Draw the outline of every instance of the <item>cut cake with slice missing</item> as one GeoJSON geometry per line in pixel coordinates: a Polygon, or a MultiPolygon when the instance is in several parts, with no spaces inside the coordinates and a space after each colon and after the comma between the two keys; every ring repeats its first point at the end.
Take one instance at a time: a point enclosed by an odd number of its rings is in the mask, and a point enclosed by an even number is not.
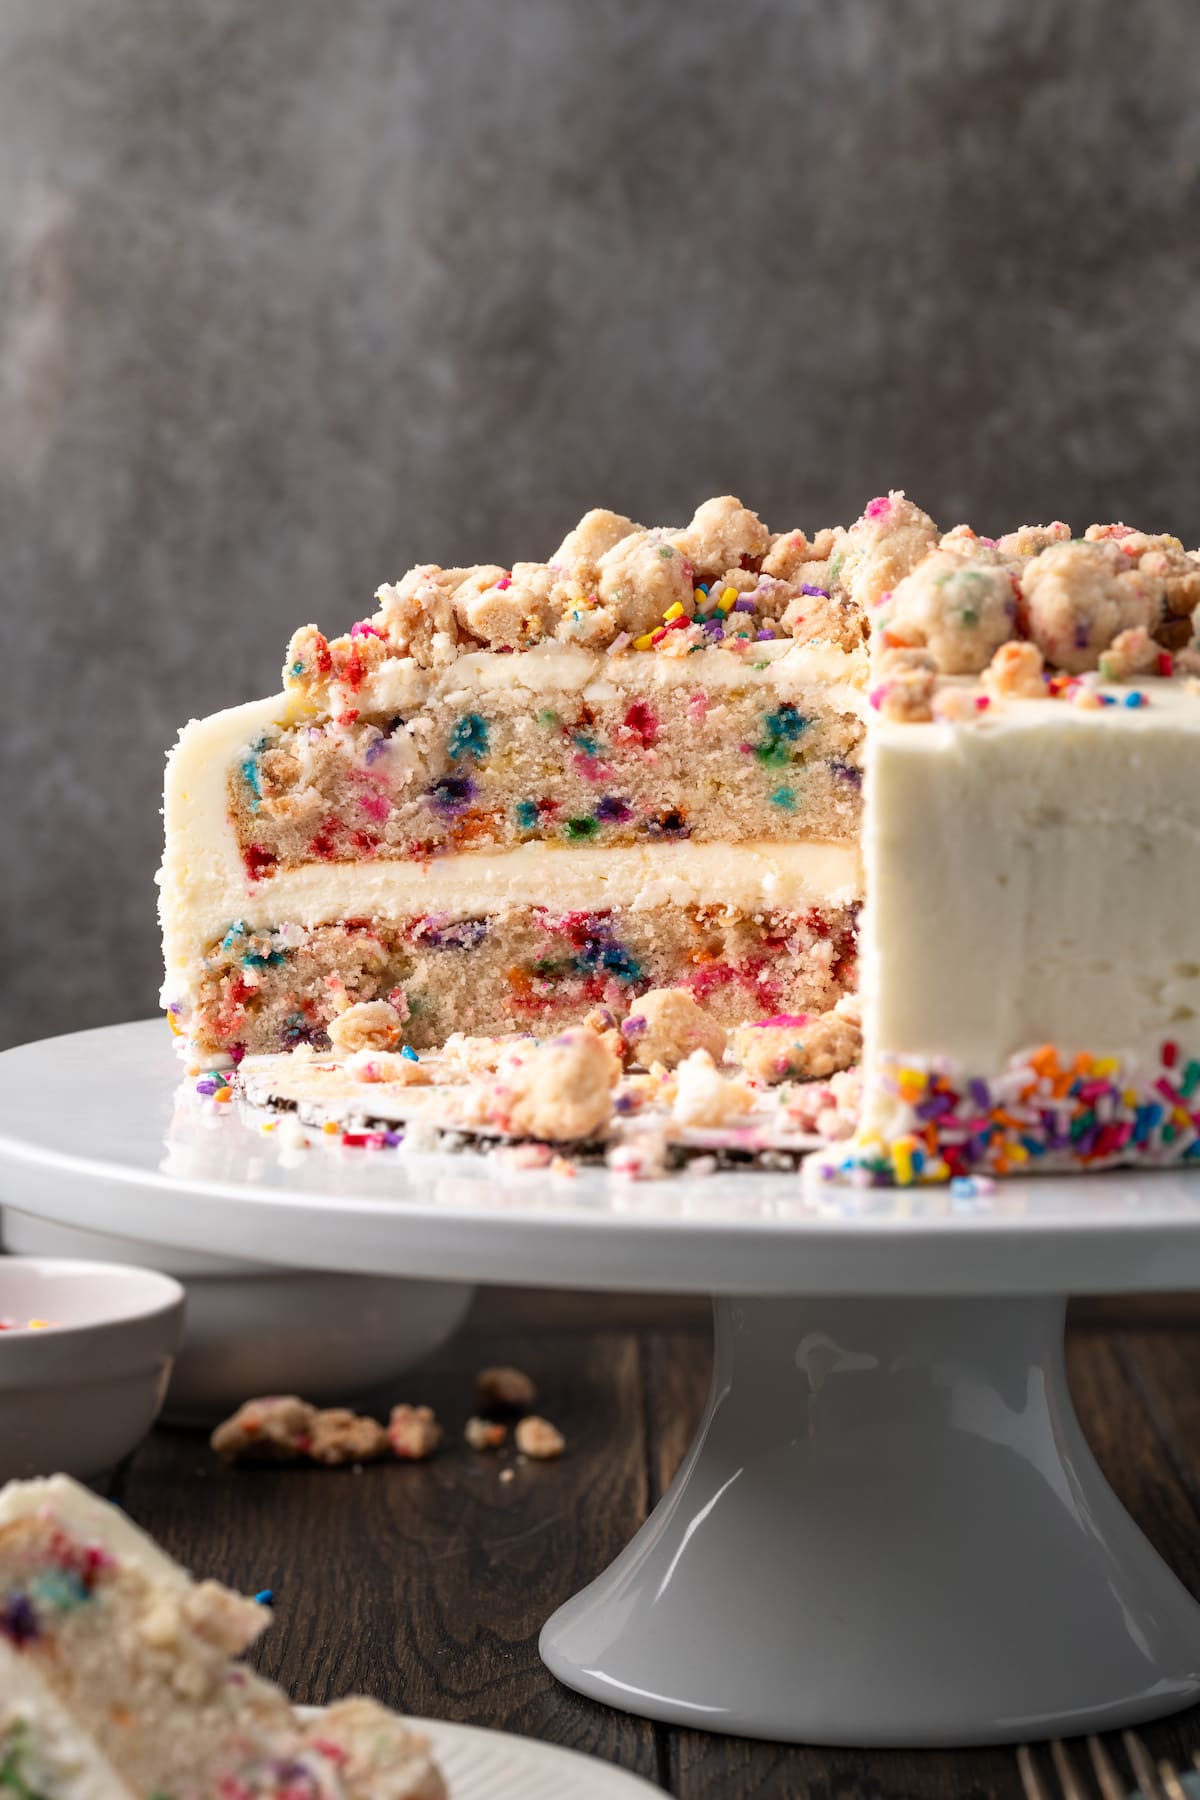
{"type": "Polygon", "coordinates": [[[645,989],[683,987],[723,1026],[825,1012],[856,985],[862,896],[863,1108],[857,1139],[819,1166],[864,1184],[1200,1157],[1200,964],[1194,920],[1200,893],[1200,553],[1120,525],[1026,527],[993,541],[962,525],[946,533],[897,492],[874,500],[851,528],[773,535],[733,498],[708,501],[685,529],[647,531],[611,514],[589,513],[546,565],[412,570],[348,636],[331,642],[310,625],[292,640],[282,696],[189,725],[169,762],[161,907],[167,967],[164,1001],[192,1059],[216,1066],[305,1044],[325,1050],[331,1021],[354,1001],[388,1000],[413,1047],[441,1044],[452,1032],[553,1034],[600,1005],[620,1018],[645,989]]]}
{"type": "Polygon", "coordinates": [[[0,1790],[43,1800],[298,1800],[443,1800],[447,1791],[422,1739],[372,1701],[350,1699],[302,1723],[280,1691],[234,1661],[270,1622],[267,1609],[210,1581],[195,1583],[120,1512],[63,1476],[11,1485],[0,1492],[0,1790]]]}

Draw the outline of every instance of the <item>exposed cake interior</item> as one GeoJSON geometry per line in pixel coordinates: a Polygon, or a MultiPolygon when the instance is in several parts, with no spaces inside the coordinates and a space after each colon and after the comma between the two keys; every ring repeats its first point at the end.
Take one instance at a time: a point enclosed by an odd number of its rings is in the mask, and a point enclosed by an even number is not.
{"type": "Polygon", "coordinates": [[[467,655],[441,675],[408,667],[405,681],[365,682],[355,719],[268,726],[229,772],[228,804],[241,846],[255,872],[364,857],[413,861],[454,852],[490,851],[534,842],[608,847],[667,842],[748,842],[796,837],[843,841],[857,837],[861,811],[862,698],[853,658],[773,642],[741,655],[713,650],[699,662],[631,655],[608,659],[576,649],[467,655]]]}
{"type": "Polygon", "coordinates": [[[549,564],[470,570],[419,569],[379,595],[380,611],[331,644],[312,626],[292,640],[283,696],[189,725],[169,763],[162,908],[170,1015],[194,1054],[214,1061],[328,1042],[328,1024],[348,1003],[388,997],[421,1049],[456,1031],[556,1030],[598,1003],[620,1016],[650,988],[685,986],[723,1023],[826,1010],[854,984],[866,667],[860,609],[837,582],[848,533],[772,535],[735,500],[710,502],[682,532],[646,532],[610,515],[589,515],[549,564]]]}

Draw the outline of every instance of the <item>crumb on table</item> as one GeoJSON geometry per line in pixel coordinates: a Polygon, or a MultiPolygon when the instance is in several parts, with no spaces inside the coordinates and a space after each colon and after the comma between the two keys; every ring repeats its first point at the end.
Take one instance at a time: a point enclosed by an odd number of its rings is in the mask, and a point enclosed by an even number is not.
{"type": "Polygon", "coordinates": [[[389,1442],[387,1430],[376,1420],[368,1416],[360,1416],[345,1407],[320,1410],[315,1417],[308,1454],[313,1461],[329,1466],[377,1460],[387,1452],[389,1442]]]}
{"type": "Polygon", "coordinates": [[[519,1453],[533,1460],[550,1460],[559,1457],[565,1449],[565,1439],[561,1432],[549,1421],[537,1415],[529,1415],[518,1422],[515,1432],[515,1443],[519,1453]]]}
{"type": "Polygon", "coordinates": [[[431,1456],[442,1440],[443,1430],[430,1407],[401,1404],[392,1408],[387,1434],[393,1454],[403,1460],[424,1460],[431,1456]]]}
{"type": "Polygon", "coordinates": [[[295,1460],[308,1454],[317,1410],[296,1396],[261,1396],[248,1400],[229,1418],[216,1427],[210,1437],[211,1447],[224,1459],[234,1462],[274,1462],[295,1460]]]}
{"type": "Polygon", "coordinates": [[[464,1438],[469,1448],[478,1451],[489,1451],[499,1449],[505,1442],[508,1436],[508,1427],[499,1421],[473,1416],[467,1420],[464,1430],[464,1438]]]}

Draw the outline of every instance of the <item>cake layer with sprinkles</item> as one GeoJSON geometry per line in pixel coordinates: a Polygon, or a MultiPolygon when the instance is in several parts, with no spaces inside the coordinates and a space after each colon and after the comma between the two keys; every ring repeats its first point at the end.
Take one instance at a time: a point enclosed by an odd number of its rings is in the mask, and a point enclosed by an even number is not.
{"type": "Polygon", "coordinates": [[[33,1800],[216,1800],[447,1800],[447,1790],[423,1740],[394,1715],[369,1700],[343,1700],[311,1721],[300,1720],[280,1690],[234,1660],[270,1622],[268,1607],[209,1581],[195,1583],[119,1511],[61,1475],[49,1480],[10,1484],[0,1492],[0,1789],[33,1800]]]}
{"type": "Polygon", "coordinates": [[[187,1053],[207,1061],[327,1045],[330,1022],[354,1002],[385,997],[405,1015],[418,1048],[459,1030],[559,1029],[598,1003],[622,1016],[636,996],[657,987],[686,986],[725,1025],[828,1008],[853,987],[868,669],[864,617],[854,584],[871,567],[876,526],[773,533],[735,498],[704,504],[686,528],[647,530],[613,513],[590,512],[546,563],[447,569],[424,564],[378,592],[378,610],[339,639],[306,625],[288,646],[282,695],[188,725],[169,761],[161,906],[167,969],[164,1000],[187,1053]]]}
{"type": "MultiPolygon", "coordinates": [[[[1190,1071],[1200,1057],[1200,960],[1191,943],[1200,876],[1200,556],[1169,535],[1102,523],[1076,535],[1060,520],[988,537],[963,524],[944,532],[900,491],[873,499],[852,526],[775,532],[732,496],[706,502],[683,528],[645,528],[616,513],[590,512],[544,563],[417,568],[377,592],[377,610],[337,638],[305,625],[289,644],[281,695],[188,725],[168,763],[162,901],[168,1014],[191,1066],[217,1072],[249,1056],[330,1048],[340,1017],[359,1004],[386,1003],[419,1053],[454,1033],[560,1032],[599,1005],[619,1024],[647,991],[682,991],[723,1031],[827,1012],[858,990],[864,1030],[860,1131],[821,1165],[853,1181],[929,1181],[1190,1157],[1190,1071]]],[[[789,1060],[767,1031],[742,1047],[789,1060]]]]}
{"type": "Polygon", "coordinates": [[[508,658],[488,653],[462,660],[445,673],[411,671],[403,707],[366,697],[353,722],[297,723],[264,731],[230,772],[228,804],[251,873],[360,856],[401,861],[536,842],[605,846],[678,841],[855,840],[860,829],[864,698],[853,659],[802,645],[772,642],[743,659],[723,650],[682,663],[632,656],[610,658],[553,649],[508,658]]]}
{"type": "Polygon", "coordinates": [[[640,994],[680,982],[724,1026],[777,1012],[824,1011],[853,983],[857,911],[855,904],[801,908],[704,906],[666,903],[568,912],[528,905],[497,908],[464,917],[441,913],[254,932],[237,922],[210,954],[198,997],[199,1013],[211,1023],[214,1051],[239,1044],[251,1053],[325,1043],[342,999],[388,1001],[404,1019],[408,1042],[416,1049],[439,1046],[453,1031],[486,1033],[509,1029],[555,1029],[579,1021],[591,1006],[603,1005],[622,1017],[640,994]]]}

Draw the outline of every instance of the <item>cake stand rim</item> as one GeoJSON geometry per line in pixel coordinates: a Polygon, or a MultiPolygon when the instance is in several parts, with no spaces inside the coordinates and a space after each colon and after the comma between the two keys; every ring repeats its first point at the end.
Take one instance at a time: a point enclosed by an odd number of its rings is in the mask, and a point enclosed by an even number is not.
{"type": "MultiPolygon", "coordinates": [[[[54,1221],[196,1250],[235,1251],[278,1266],[567,1287],[710,1293],[1034,1294],[1200,1288],[1200,1168],[1015,1178],[1013,1195],[1107,1184],[1097,1191],[1116,1197],[1120,1182],[1186,1183],[1194,1211],[1106,1210],[1047,1218],[950,1213],[937,1216],[681,1216],[653,1203],[677,1193],[686,1175],[620,1186],[634,1210],[604,1212],[564,1202],[555,1212],[480,1200],[470,1205],[420,1200],[192,1177],[54,1146],[21,1128],[12,1078],[23,1062],[69,1046],[75,1054],[132,1046],[162,1065],[164,1103],[179,1086],[179,1065],[168,1042],[149,1044],[164,1027],[159,1018],[65,1034],[0,1052],[0,1201],[54,1221]]],[[[470,1152],[439,1158],[428,1179],[480,1181],[484,1160],[470,1152]]],[[[801,1178],[739,1171],[691,1185],[706,1194],[713,1182],[773,1184],[772,1193],[801,1178]]],[[[570,1188],[585,1194],[615,1181],[605,1170],[584,1169],[570,1188]]],[[[247,1131],[246,1145],[262,1157],[263,1142],[247,1131]]],[[[550,1183],[543,1172],[529,1172],[521,1181],[550,1183]]]]}

